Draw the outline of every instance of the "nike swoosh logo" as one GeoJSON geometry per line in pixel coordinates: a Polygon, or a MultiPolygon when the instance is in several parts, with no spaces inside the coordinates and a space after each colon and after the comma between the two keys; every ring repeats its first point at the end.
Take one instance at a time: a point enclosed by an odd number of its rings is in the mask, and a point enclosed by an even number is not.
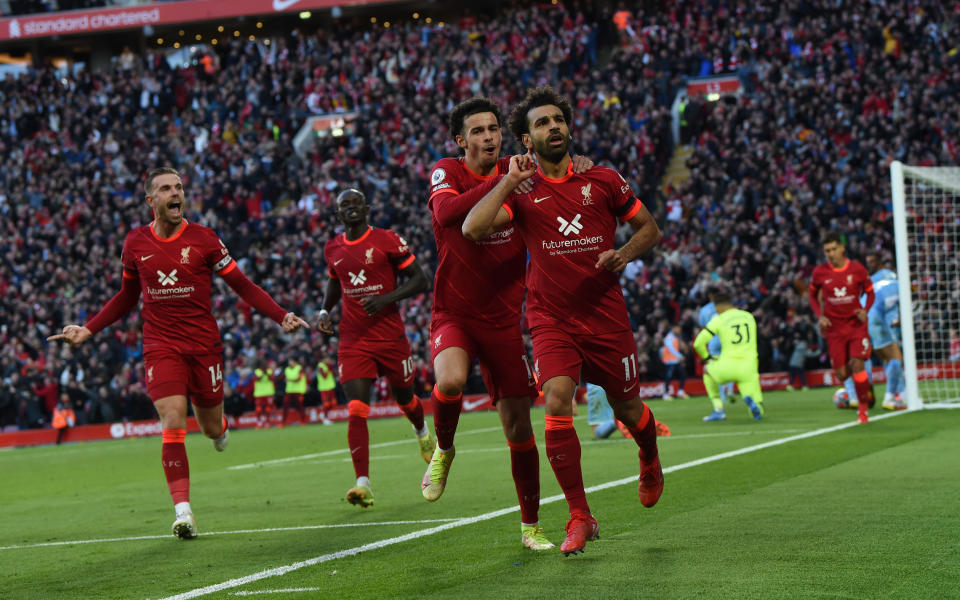
{"type": "Polygon", "coordinates": [[[625,387],[623,390],[623,392],[627,392],[631,390],[634,386],[635,387],[637,382],[635,382],[629,386],[625,387]]]}
{"type": "Polygon", "coordinates": [[[141,256],[141,261],[145,261],[155,255],[156,254],[151,254],[149,255],[141,256]]]}
{"type": "Polygon", "coordinates": [[[294,5],[298,3],[301,0],[273,0],[273,9],[276,11],[281,11],[285,10],[294,5]]]}
{"type": "Polygon", "coordinates": [[[218,385],[212,389],[212,392],[215,393],[219,391],[221,386],[219,385],[218,385]]]}
{"type": "Polygon", "coordinates": [[[333,264],[336,265],[343,261],[342,257],[341,259],[336,260],[333,264]]]}
{"type": "Polygon", "coordinates": [[[486,403],[489,397],[484,397],[477,400],[469,401],[471,400],[464,400],[462,406],[463,410],[467,411],[471,411],[486,403]]]}
{"type": "Polygon", "coordinates": [[[539,203],[545,200],[550,198],[552,196],[548,196],[539,198],[533,200],[534,203],[539,203]]]}

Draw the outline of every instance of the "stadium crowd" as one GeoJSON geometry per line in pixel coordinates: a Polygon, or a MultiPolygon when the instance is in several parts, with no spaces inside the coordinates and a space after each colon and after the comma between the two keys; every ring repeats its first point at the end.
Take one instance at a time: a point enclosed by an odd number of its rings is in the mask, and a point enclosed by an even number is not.
{"type": "Polygon", "coordinates": [[[95,8],[102,8],[114,6],[130,5],[133,0],[0,0],[0,15],[9,16],[14,16],[50,12],[95,8]]]}
{"type": "MultiPolygon", "coordinates": [[[[431,276],[436,258],[426,201],[426,178],[435,160],[458,152],[445,123],[454,104],[475,94],[487,95],[507,110],[530,86],[548,82],[573,100],[575,151],[623,172],[665,231],[659,250],[627,267],[622,277],[645,379],[661,377],[658,349],[671,324],[680,323],[686,340],[696,333],[696,312],[710,283],[725,284],[741,306],[755,313],[761,333],[761,370],[785,370],[796,344],[819,344],[806,297],[808,277],[821,257],[819,232],[830,227],[846,232],[853,257],[875,248],[892,252],[888,165],[895,158],[911,164],[958,164],[960,114],[960,9],[945,2],[788,2],[724,3],[690,0],[653,12],[626,1],[615,11],[588,1],[533,6],[517,1],[494,17],[471,16],[453,24],[395,23],[389,28],[346,22],[335,31],[294,32],[271,43],[227,38],[193,68],[172,69],[158,50],[120,60],[109,70],[58,76],[46,66],[0,82],[0,259],[0,378],[0,426],[36,427],[48,421],[62,391],[74,402],[79,423],[152,416],[142,380],[137,310],[84,348],[44,343],[44,338],[67,323],[83,323],[120,288],[119,252],[126,232],[151,220],[140,183],[148,168],[169,164],[182,171],[189,207],[187,218],[215,228],[249,278],[314,323],[326,275],[322,245],[340,229],[330,202],[342,187],[359,187],[371,202],[371,223],[400,232],[431,276]],[[658,185],[674,152],[669,105],[688,77],[721,72],[737,74],[744,93],[714,102],[692,98],[687,109],[691,177],[672,188],[658,185]],[[297,156],[290,142],[307,117],[315,113],[356,111],[359,115],[343,137],[321,137],[307,157],[297,156]]],[[[215,281],[214,311],[224,337],[228,405],[243,409],[242,392],[257,361],[283,366],[293,352],[310,365],[336,353],[336,339],[313,333],[284,334],[215,281]]],[[[428,394],[432,379],[427,342],[430,303],[429,292],[403,304],[416,365],[418,393],[428,394]]],[[[517,144],[504,135],[504,153],[516,152],[517,144]]]]}

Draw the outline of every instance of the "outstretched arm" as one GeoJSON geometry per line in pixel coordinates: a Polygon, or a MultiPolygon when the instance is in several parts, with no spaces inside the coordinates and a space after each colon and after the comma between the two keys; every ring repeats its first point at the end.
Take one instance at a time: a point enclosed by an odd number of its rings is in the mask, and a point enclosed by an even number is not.
{"type": "Polygon", "coordinates": [[[617,272],[625,268],[627,264],[649,251],[660,241],[662,234],[656,222],[645,206],[641,204],[638,211],[628,222],[635,229],[635,233],[620,249],[603,251],[598,258],[596,268],[617,272]]]}
{"type": "Polygon", "coordinates": [[[282,326],[285,331],[289,332],[301,327],[310,327],[307,323],[291,312],[287,312],[282,308],[261,288],[250,280],[238,268],[234,268],[221,275],[224,280],[241,298],[252,306],[259,312],[264,314],[282,326]]]}
{"type": "Polygon", "coordinates": [[[124,274],[121,284],[121,289],[108,302],[85,326],[71,325],[64,326],[62,333],[47,337],[47,341],[54,341],[63,340],[72,345],[79,344],[125,315],[137,305],[141,292],[140,282],[138,278],[124,274]]]}
{"type": "Polygon", "coordinates": [[[361,299],[360,304],[368,315],[373,316],[385,307],[398,301],[426,290],[428,286],[428,281],[424,272],[415,258],[412,263],[399,272],[406,277],[406,281],[400,286],[385,294],[376,296],[368,296],[361,299]]]}
{"type": "Polygon", "coordinates": [[[464,236],[471,240],[476,241],[486,237],[510,221],[510,215],[502,206],[508,195],[522,182],[530,178],[534,173],[536,168],[532,158],[532,153],[511,157],[508,174],[470,210],[461,228],[464,236]]]}

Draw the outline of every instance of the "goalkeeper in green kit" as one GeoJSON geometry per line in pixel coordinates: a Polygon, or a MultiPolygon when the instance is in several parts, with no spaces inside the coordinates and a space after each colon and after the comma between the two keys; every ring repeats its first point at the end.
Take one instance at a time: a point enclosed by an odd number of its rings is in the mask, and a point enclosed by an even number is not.
{"type": "Polygon", "coordinates": [[[756,322],[751,313],[733,307],[730,296],[726,291],[718,291],[714,297],[717,313],[698,334],[694,342],[694,349],[705,362],[703,380],[714,410],[703,421],[722,421],[727,419],[719,392],[719,386],[731,381],[736,382],[743,399],[754,419],[761,420],[764,413],[761,387],[759,383],[756,322]],[[719,357],[709,361],[708,343],[715,335],[720,338],[722,351],[719,357]]]}

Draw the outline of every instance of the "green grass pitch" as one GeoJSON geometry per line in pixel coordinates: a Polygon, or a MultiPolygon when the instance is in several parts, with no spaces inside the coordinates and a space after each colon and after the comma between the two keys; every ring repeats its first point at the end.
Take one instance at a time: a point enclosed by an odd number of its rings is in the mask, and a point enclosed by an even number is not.
{"type": "MultiPolygon", "coordinates": [[[[818,390],[768,393],[765,420],[753,422],[742,402],[729,406],[725,423],[701,423],[711,407],[705,397],[649,404],[674,435],[659,441],[667,485],[658,506],[644,510],[636,497],[637,449],[617,433],[607,441],[592,441],[583,406],[575,422],[582,442],[584,478],[591,507],[600,524],[600,539],[588,543],[584,554],[565,558],[558,550],[536,553],[522,547],[508,452],[495,412],[462,415],[456,441],[457,453],[444,496],[435,504],[423,501],[419,486],[425,467],[406,419],[371,420],[371,476],[376,504],[365,510],[342,500],[354,480],[346,444],[346,424],[234,431],[227,451],[220,455],[201,435],[188,436],[193,505],[201,535],[185,542],[170,535],[173,512],[160,464],[159,438],[48,446],[0,452],[0,598],[239,598],[251,596],[283,600],[314,598],[493,598],[499,600],[541,598],[960,598],[960,410],[933,410],[893,415],[874,409],[871,424],[851,427],[857,413],[832,408],[832,387],[818,390]]],[[[568,512],[543,451],[543,410],[532,414],[540,450],[542,495],[540,521],[550,539],[560,546],[568,512]]]]}

